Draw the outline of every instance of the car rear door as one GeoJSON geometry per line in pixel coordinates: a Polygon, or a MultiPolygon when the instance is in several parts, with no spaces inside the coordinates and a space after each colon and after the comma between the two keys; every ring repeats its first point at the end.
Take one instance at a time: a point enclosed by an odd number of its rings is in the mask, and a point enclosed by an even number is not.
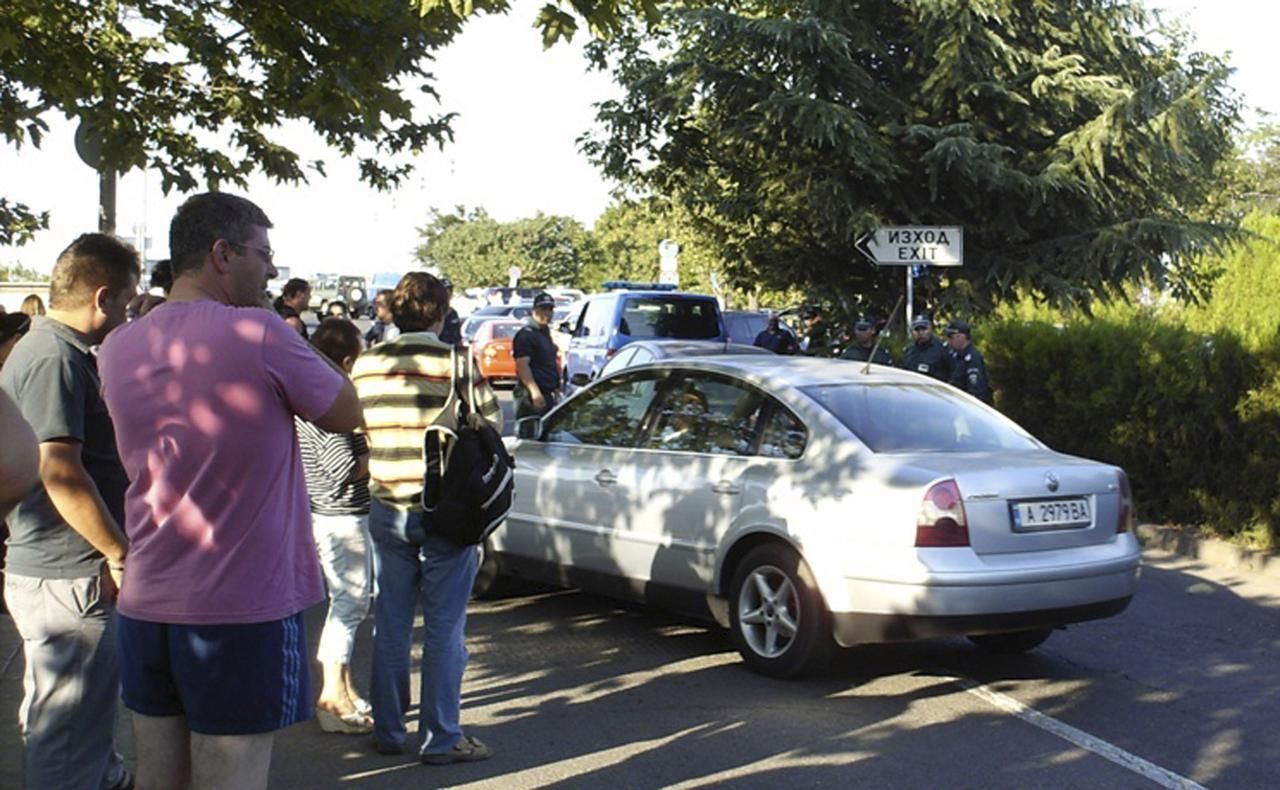
{"type": "Polygon", "coordinates": [[[646,435],[641,438],[625,484],[633,496],[629,503],[630,517],[619,521],[613,536],[615,558],[624,575],[660,594],[664,590],[705,591],[712,582],[718,548],[741,510],[754,466],[760,465],[751,457],[762,415],[772,402],[765,394],[731,377],[687,370],[673,377],[659,395],[646,435]]]}

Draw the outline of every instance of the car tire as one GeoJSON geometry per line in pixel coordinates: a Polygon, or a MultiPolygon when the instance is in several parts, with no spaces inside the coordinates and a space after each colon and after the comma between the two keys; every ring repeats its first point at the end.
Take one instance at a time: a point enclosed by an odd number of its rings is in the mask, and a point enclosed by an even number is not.
{"type": "Polygon", "coordinates": [[[1051,636],[1053,630],[1048,628],[997,634],[971,635],[967,638],[977,647],[987,652],[999,655],[1018,655],[1029,651],[1039,646],[1051,636]]]}
{"type": "Polygon", "coordinates": [[[502,597],[508,593],[513,585],[510,577],[502,573],[500,566],[493,552],[491,541],[487,539],[478,546],[480,554],[477,571],[472,588],[472,597],[481,600],[490,600],[502,597]]]}
{"type": "Polygon", "coordinates": [[[777,678],[793,678],[818,671],[826,665],[834,645],[827,611],[807,563],[791,548],[770,543],[753,549],[736,568],[730,584],[730,627],[733,641],[747,666],[758,673],[777,678]]]}

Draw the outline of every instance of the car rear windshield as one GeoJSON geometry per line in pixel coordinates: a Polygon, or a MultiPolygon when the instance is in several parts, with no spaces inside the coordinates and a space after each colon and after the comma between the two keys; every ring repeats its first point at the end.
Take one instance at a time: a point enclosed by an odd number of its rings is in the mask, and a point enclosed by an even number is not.
{"type": "Polygon", "coordinates": [[[523,325],[518,323],[508,323],[504,322],[494,326],[492,332],[494,339],[501,339],[512,338],[521,329],[523,325]]]}
{"type": "Polygon", "coordinates": [[[619,325],[619,332],[632,338],[714,339],[720,336],[721,331],[715,303],[709,300],[687,299],[670,299],[638,297],[628,297],[624,302],[622,319],[619,325]]]}
{"type": "Polygon", "coordinates": [[[1040,444],[1013,422],[970,401],[946,385],[844,383],[801,387],[803,392],[836,417],[874,452],[894,453],[923,452],[959,453],[1041,448],[1040,444]]]}

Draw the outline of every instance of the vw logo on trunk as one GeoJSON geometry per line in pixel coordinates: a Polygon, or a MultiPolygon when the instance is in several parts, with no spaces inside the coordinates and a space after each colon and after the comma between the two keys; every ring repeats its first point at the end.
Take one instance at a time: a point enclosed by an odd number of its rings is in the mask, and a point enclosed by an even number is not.
{"type": "Polygon", "coordinates": [[[1057,476],[1054,472],[1051,471],[1045,474],[1045,482],[1047,489],[1051,492],[1056,492],[1059,487],[1059,480],[1057,476]]]}

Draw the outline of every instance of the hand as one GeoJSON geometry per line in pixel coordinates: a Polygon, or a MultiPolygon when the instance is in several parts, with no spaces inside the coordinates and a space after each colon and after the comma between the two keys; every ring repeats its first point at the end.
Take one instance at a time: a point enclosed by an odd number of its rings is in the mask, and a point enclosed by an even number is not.
{"type": "Polygon", "coordinates": [[[103,599],[113,603],[118,597],[123,580],[123,566],[112,566],[110,563],[104,562],[102,572],[101,586],[103,599]]]}
{"type": "Polygon", "coordinates": [[[539,392],[532,395],[532,400],[533,406],[539,411],[546,409],[546,401],[544,396],[539,392]]]}

